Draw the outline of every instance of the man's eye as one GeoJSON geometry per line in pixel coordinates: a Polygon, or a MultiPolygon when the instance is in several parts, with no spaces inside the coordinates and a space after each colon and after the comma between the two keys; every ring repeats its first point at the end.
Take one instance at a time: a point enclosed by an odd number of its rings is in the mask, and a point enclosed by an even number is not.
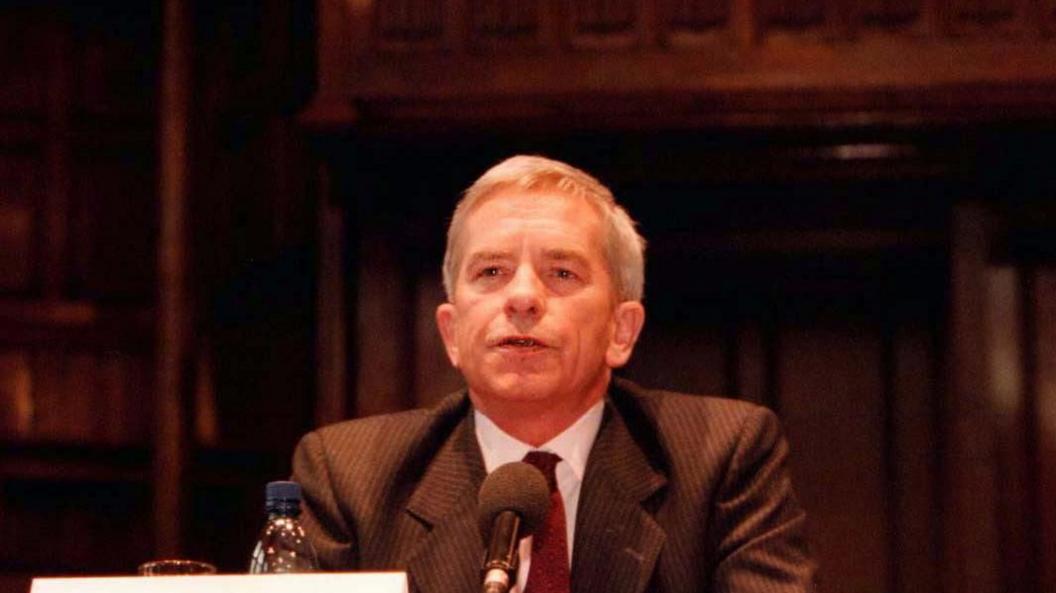
{"type": "Polygon", "coordinates": [[[562,268],[554,269],[554,276],[560,279],[565,280],[572,280],[578,277],[575,273],[570,270],[562,268]]]}
{"type": "Polygon", "coordinates": [[[501,272],[500,267],[492,266],[481,269],[478,273],[478,277],[494,277],[498,276],[501,272]]]}

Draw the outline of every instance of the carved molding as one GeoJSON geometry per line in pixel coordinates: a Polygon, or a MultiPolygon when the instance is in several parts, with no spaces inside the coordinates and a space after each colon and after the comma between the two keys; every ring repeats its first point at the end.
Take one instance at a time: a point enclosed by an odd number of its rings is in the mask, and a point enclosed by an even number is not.
{"type": "Polygon", "coordinates": [[[971,23],[986,24],[1009,20],[1015,17],[1016,9],[1016,0],[959,0],[954,4],[956,17],[960,20],[971,23]]]}
{"type": "Polygon", "coordinates": [[[673,32],[685,32],[698,33],[710,31],[723,26],[730,18],[732,0],[670,0],[666,9],[669,29],[673,32]]]}
{"type": "Polygon", "coordinates": [[[759,5],[764,19],[767,24],[783,27],[787,26],[794,28],[819,25],[823,23],[825,16],[825,0],[759,0],[759,5]]]}
{"type": "Polygon", "coordinates": [[[582,0],[571,3],[574,27],[577,32],[592,34],[611,34],[627,32],[634,27],[638,12],[637,7],[639,3],[632,0],[582,0]]]}
{"type": "Polygon", "coordinates": [[[865,0],[862,4],[862,15],[866,24],[885,25],[893,25],[904,24],[920,17],[923,0],[865,0]]]}
{"type": "Polygon", "coordinates": [[[612,109],[621,110],[625,97],[651,97],[658,93],[686,102],[650,110],[655,103],[645,98],[630,111],[643,110],[662,118],[711,118],[725,122],[787,121],[788,113],[802,114],[806,120],[825,112],[855,122],[872,116],[920,118],[938,116],[963,119],[1046,117],[1056,111],[1056,38],[1045,34],[1056,9],[1056,0],[996,0],[991,9],[979,0],[763,0],[437,0],[430,10],[425,0],[332,0],[321,15],[320,92],[304,120],[325,128],[389,113],[408,119],[509,118],[571,110],[569,97],[583,97],[591,114],[599,96],[615,97],[612,109]],[[357,39],[385,37],[405,43],[401,56],[383,55],[386,46],[361,47],[357,39]],[[323,25],[351,16],[348,28],[323,25]],[[975,14],[976,21],[964,21],[960,14],[975,14]],[[989,21],[991,13],[1010,20],[989,21]],[[370,32],[384,23],[388,30],[370,32]],[[692,115],[671,115],[679,109],[692,115]]]}
{"type": "Polygon", "coordinates": [[[0,152],[0,291],[24,291],[30,289],[35,275],[34,235],[37,222],[37,214],[34,205],[43,198],[34,188],[40,187],[39,161],[28,157],[0,152]]]}
{"type": "Polygon", "coordinates": [[[492,40],[516,42],[537,39],[541,29],[541,16],[540,3],[536,0],[471,0],[470,5],[470,16],[473,41],[492,40]]]}
{"type": "Polygon", "coordinates": [[[447,3],[442,0],[380,0],[375,3],[375,31],[380,44],[384,46],[403,46],[434,45],[442,42],[444,38],[444,25],[447,3]]]}

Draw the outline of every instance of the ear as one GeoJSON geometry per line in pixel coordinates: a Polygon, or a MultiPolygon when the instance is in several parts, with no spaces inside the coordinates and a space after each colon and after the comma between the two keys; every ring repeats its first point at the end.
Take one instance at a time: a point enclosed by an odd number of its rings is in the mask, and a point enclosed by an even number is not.
{"type": "Polygon", "coordinates": [[[638,301],[625,301],[618,304],[614,312],[613,320],[614,324],[612,336],[606,355],[606,362],[610,368],[617,368],[626,364],[630,357],[641,330],[644,324],[645,314],[644,306],[638,301]]]}
{"type": "Polygon", "coordinates": [[[436,321],[439,332],[444,343],[446,352],[453,367],[459,368],[459,355],[456,338],[455,340],[457,325],[457,311],[454,305],[450,303],[443,303],[437,307],[436,314],[436,321]]]}

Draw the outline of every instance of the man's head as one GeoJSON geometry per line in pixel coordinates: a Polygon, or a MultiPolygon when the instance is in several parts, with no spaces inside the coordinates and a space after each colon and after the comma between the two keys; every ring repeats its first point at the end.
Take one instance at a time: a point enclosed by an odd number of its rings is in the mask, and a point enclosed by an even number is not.
{"type": "Polygon", "coordinates": [[[462,252],[460,244],[466,217],[478,204],[503,190],[518,189],[528,192],[550,191],[564,195],[582,197],[594,206],[601,215],[605,232],[604,245],[606,261],[621,300],[641,301],[644,287],[644,258],[645,240],[637,233],[634,222],[625,210],[617,204],[610,190],[589,174],[565,163],[542,157],[520,155],[504,160],[487,171],[467,189],[462,200],[457,205],[448,230],[447,242],[443,265],[443,284],[449,301],[453,300],[456,274],[461,261],[462,252]]]}
{"type": "Polygon", "coordinates": [[[463,373],[476,407],[508,430],[511,417],[529,422],[535,417],[558,432],[602,397],[613,369],[623,365],[629,358],[645,318],[641,303],[644,243],[626,212],[616,204],[610,192],[588,174],[562,163],[538,157],[518,156],[496,165],[475,182],[456,209],[449,231],[444,273],[448,301],[437,308],[437,321],[451,362],[463,373]]]}

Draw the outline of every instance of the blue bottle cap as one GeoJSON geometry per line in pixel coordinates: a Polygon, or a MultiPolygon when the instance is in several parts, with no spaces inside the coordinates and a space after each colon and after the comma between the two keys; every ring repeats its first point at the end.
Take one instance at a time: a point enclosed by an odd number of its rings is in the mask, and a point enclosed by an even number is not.
{"type": "Polygon", "coordinates": [[[271,481],[266,486],[266,501],[282,501],[299,502],[301,499],[301,487],[297,482],[289,481],[271,481]]]}

